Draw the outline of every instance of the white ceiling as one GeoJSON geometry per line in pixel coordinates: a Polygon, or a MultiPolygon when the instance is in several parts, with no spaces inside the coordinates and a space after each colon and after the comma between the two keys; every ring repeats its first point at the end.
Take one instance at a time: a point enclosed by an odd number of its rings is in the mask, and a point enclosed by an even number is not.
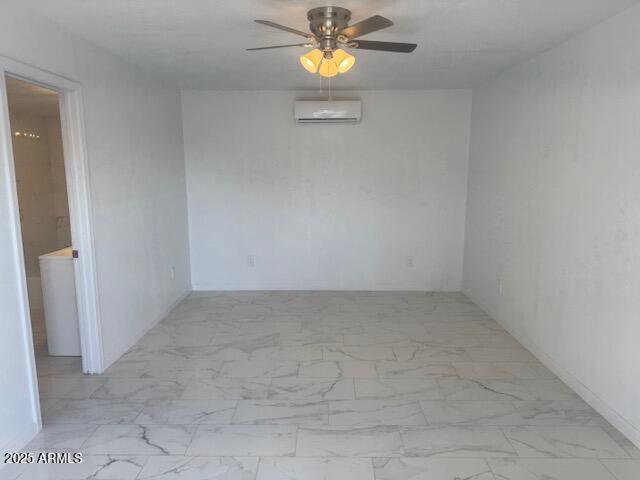
{"type": "MultiPolygon", "coordinates": [[[[254,23],[252,19],[266,19],[307,31],[306,11],[311,7],[326,5],[328,1],[254,0],[19,0],[24,4],[98,45],[183,88],[224,90],[263,89],[314,89],[319,87],[319,77],[309,74],[300,65],[297,58],[305,51],[299,47],[258,52],[245,52],[244,48],[300,42],[301,37],[254,23]]],[[[368,39],[419,43],[419,48],[412,54],[356,51],[357,65],[349,72],[331,81],[334,89],[406,89],[467,88],[482,82],[508,67],[557,44],[578,32],[635,4],[640,0],[338,0],[337,5],[352,9],[352,23],[377,13],[395,21],[394,27],[363,37],[368,39]]]]}

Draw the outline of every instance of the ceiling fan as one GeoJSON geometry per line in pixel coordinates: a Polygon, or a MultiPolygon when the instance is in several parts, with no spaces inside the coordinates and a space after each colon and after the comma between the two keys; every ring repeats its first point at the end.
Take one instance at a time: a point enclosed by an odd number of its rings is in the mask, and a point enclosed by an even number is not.
{"type": "Polygon", "coordinates": [[[352,25],[348,25],[352,15],[349,10],[341,7],[328,6],[315,8],[308,11],[307,16],[309,23],[309,33],[266,20],[255,20],[255,22],[292,33],[307,38],[304,43],[271,46],[246,49],[251,51],[291,47],[304,47],[314,49],[299,58],[303,67],[312,73],[319,73],[324,77],[332,77],[349,70],[355,62],[355,58],[342,48],[353,49],[384,51],[402,53],[410,53],[416,49],[417,44],[366,40],[358,40],[362,36],[392,26],[394,22],[378,15],[373,16],[352,25]]]}

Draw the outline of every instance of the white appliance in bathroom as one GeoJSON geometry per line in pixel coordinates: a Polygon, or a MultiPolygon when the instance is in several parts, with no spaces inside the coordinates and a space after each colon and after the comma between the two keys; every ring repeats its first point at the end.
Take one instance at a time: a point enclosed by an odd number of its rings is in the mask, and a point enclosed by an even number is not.
{"type": "Polygon", "coordinates": [[[47,334],[48,352],[50,356],[81,356],[81,351],[76,298],[75,281],[72,248],[71,247],[46,254],[39,257],[45,321],[47,334]]]}

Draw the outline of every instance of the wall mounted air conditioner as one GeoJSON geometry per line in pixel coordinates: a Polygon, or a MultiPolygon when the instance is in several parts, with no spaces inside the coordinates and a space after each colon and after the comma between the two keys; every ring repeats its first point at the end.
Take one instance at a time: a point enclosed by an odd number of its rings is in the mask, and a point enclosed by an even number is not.
{"type": "Polygon", "coordinates": [[[294,118],[297,123],[356,123],[360,121],[362,108],[360,100],[337,101],[307,100],[300,100],[295,102],[294,109],[294,118]]]}

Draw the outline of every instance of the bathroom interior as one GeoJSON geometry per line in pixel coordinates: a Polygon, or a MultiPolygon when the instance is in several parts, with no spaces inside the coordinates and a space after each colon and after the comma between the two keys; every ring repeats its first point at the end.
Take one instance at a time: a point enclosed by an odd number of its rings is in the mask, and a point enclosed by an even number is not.
{"type": "Polygon", "coordinates": [[[29,302],[33,342],[39,376],[44,375],[53,368],[57,370],[61,367],[76,372],[81,369],[80,344],[73,272],[72,244],[67,184],[65,172],[64,152],[59,101],[59,94],[55,91],[21,80],[7,77],[7,88],[14,163],[23,247],[25,273],[29,302]]]}

